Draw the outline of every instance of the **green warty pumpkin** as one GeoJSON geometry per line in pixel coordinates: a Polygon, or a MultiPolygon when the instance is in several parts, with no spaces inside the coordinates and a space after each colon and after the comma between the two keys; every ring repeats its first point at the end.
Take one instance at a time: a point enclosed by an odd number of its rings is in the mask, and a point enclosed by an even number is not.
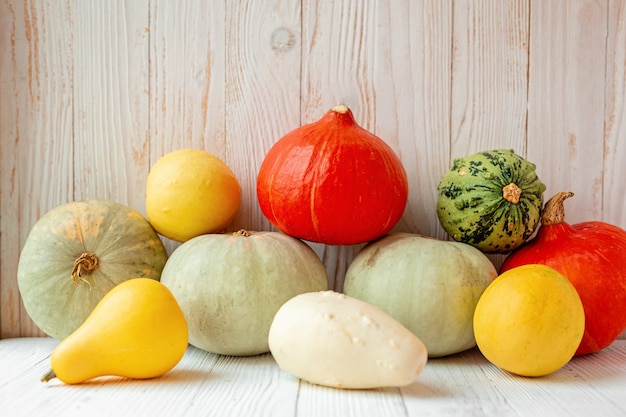
{"type": "Polygon", "coordinates": [[[490,150],[455,159],[450,169],[443,177],[438,186],[437,214],[442,227],[454,240],[472,245],[486,253],[507,253],[518,247],[532,235],[539,224],[545,186],[536,175],[536,166],[518,155],[512,150],[490,150]]]}

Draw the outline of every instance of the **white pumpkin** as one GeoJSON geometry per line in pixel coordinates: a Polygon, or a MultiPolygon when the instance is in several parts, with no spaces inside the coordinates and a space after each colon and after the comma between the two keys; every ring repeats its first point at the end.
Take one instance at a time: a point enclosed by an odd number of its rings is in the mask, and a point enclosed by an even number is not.
{"type": "Polygon", "coordinates": [[[161,275],[161,282],[171,290],[183,310],[189,326],[189,340],[191,345],[209,352],[227,355],[242,356],[261,354],[269,351],[268,340],[269,327],[276,312],[289,299],[302,293],[328,289],[328,279],[324,265],[312,249],[300,240],[278,232],[254,232],[240,231],[232,234],[209,234],[198,236],[180,245],[170,256],[161,275]]]}
{"type": "Polygon", "coordinates": [[[298,295],[285,303],[277,312],[270,328],[269,339],[270,350],[280,368],[311,383],[345,389],[361,389],[409,385],[419,377],[427,361],[427,353],[424,344],[410,331],[380,309],[370,304],[333,291],[321,291],[298,295]]]}
{"type": "Polygon", "coordinates": [[[476,345],[472,323],[475,307],[482,293],[497,275],[494,265],[481,251],[465,243],[439,240],[411,233],[393,233],[364,247],[357,255],[347,270],[343,290],[345,294],[378,306],[414,333],[426,346],[430,357],[440,357],[464,351],[476,345]]]}

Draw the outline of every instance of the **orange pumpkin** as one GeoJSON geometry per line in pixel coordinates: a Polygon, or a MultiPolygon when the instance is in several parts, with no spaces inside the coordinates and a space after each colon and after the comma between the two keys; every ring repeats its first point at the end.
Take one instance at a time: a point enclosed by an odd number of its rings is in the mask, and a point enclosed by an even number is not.
{"type": "Polygon", "coordinates": [[[626,231],[613,225],[598,221],[589,221],[570,225],[564,221],[563,201],[574,194],[569,192],[560,192],[550,199],[543,210],[541,221],[536,237],[512,252],[504,261],[500,273],[525,264],[542,264],[552,267],[567,277],[577,290],[584,306],[585,314],[585,330],[583,338],[577,350],[576,355],[596,352],[610,345],[626,328],[626,271],[623,267],[626,263],[626,231]]]}
{"type": "Polygon", "coordinates": [[[270,149],[260,167],[257,180],[257,195],[262,212],[275,227],[286,234],[309,241],[336,245],[356,244],[374,240],[390,231],[403,214],[408,199],[408,182],[406,173],[400,159],[382,139],[364,129],[357,124],[349,108],[341,104],[331,109],[318,121],[300,127],[286,134],[270,149]]]}

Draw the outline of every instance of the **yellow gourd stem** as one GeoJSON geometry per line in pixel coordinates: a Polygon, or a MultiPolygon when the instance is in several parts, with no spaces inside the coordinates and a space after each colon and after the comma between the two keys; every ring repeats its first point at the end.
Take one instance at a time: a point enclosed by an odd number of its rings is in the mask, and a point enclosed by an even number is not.
{"type": "Polygon", "coordinates": [[[518,204],[520,197],[522,193],[522,189],[518,187],[515,183],[511,183],[502,188],[503,193],[503,197],[505,200],[514,204],[518,204]]]}
{"type": "Polygon", "coordinates": [[[542,225],[553,225],[563,223],[565,215],[563,201],[575,195],[573,192],[559,192],[552,196],[545,205],[542,212],[541,219],[542,225]]]}
{"type": "Polygon", "coordinates": [[[56,375],[54,371],[53,370],[49,370],[41,379],[41,382],[47,382],[51,380],[52,379],[56,378],[56,375]]]}
{"type": "Polygon", "coordinates": [[[98,259],[94,253],[84,252],[75,260],[72,269],[71,276],[72,282],[73,280],[76,285],[80,285],[80,283],[85,282],[89,285],[91,291],[91,285],[88,281],[83,278],[83,276],[91,274],[96,268],[98,264],[98,259]]]}

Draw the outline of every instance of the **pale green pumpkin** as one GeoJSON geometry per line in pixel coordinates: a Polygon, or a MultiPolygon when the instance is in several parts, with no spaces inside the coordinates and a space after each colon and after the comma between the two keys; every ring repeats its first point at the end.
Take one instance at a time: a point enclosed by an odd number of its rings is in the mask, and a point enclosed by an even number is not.
{"type": "Polygon", "coordinates": [[[167,253],[160,238],[148,222],[138,211],[114,201],[106,200],[73,201],[53,208],[37,221],[28,236],[20,255],[17,273],[18,285],[24,306],[31,319],[45,334],[62,340],[79,327],[106,293],[116,285],[129,279],[143,277],[158,280],[167,259],[167,253]]]}
{"type": "Polygon", "coordinates": [[[269,351],[268,338],[270,325],[277,311],[288,300],[301,293],[328,290],[328,278],[324,265],[312,249],[301,241],[282,233],[272,232],[248,232],[243,230],[232,234],[208,234],[199,236],[185,242],[172,253],[163,271],[161,282],[171,290],[184,312],[189,328],[189,342],[195,347],[214,353],[238,356],[256,355],[269,351]]]}
{"type": "Polygon", "coordinates": [[[414,333],[426,346],[429,357],[447,356],[476,346],[472,323],[475,307],[483,292],[497,275],[497,271],[491,262],[481,251],[464,243],[444,241],[409,233],[393,233],[364,247],[357,255],[347,270],[344,282],[344,293],[350,296],[378,306],[414,333]]]}

